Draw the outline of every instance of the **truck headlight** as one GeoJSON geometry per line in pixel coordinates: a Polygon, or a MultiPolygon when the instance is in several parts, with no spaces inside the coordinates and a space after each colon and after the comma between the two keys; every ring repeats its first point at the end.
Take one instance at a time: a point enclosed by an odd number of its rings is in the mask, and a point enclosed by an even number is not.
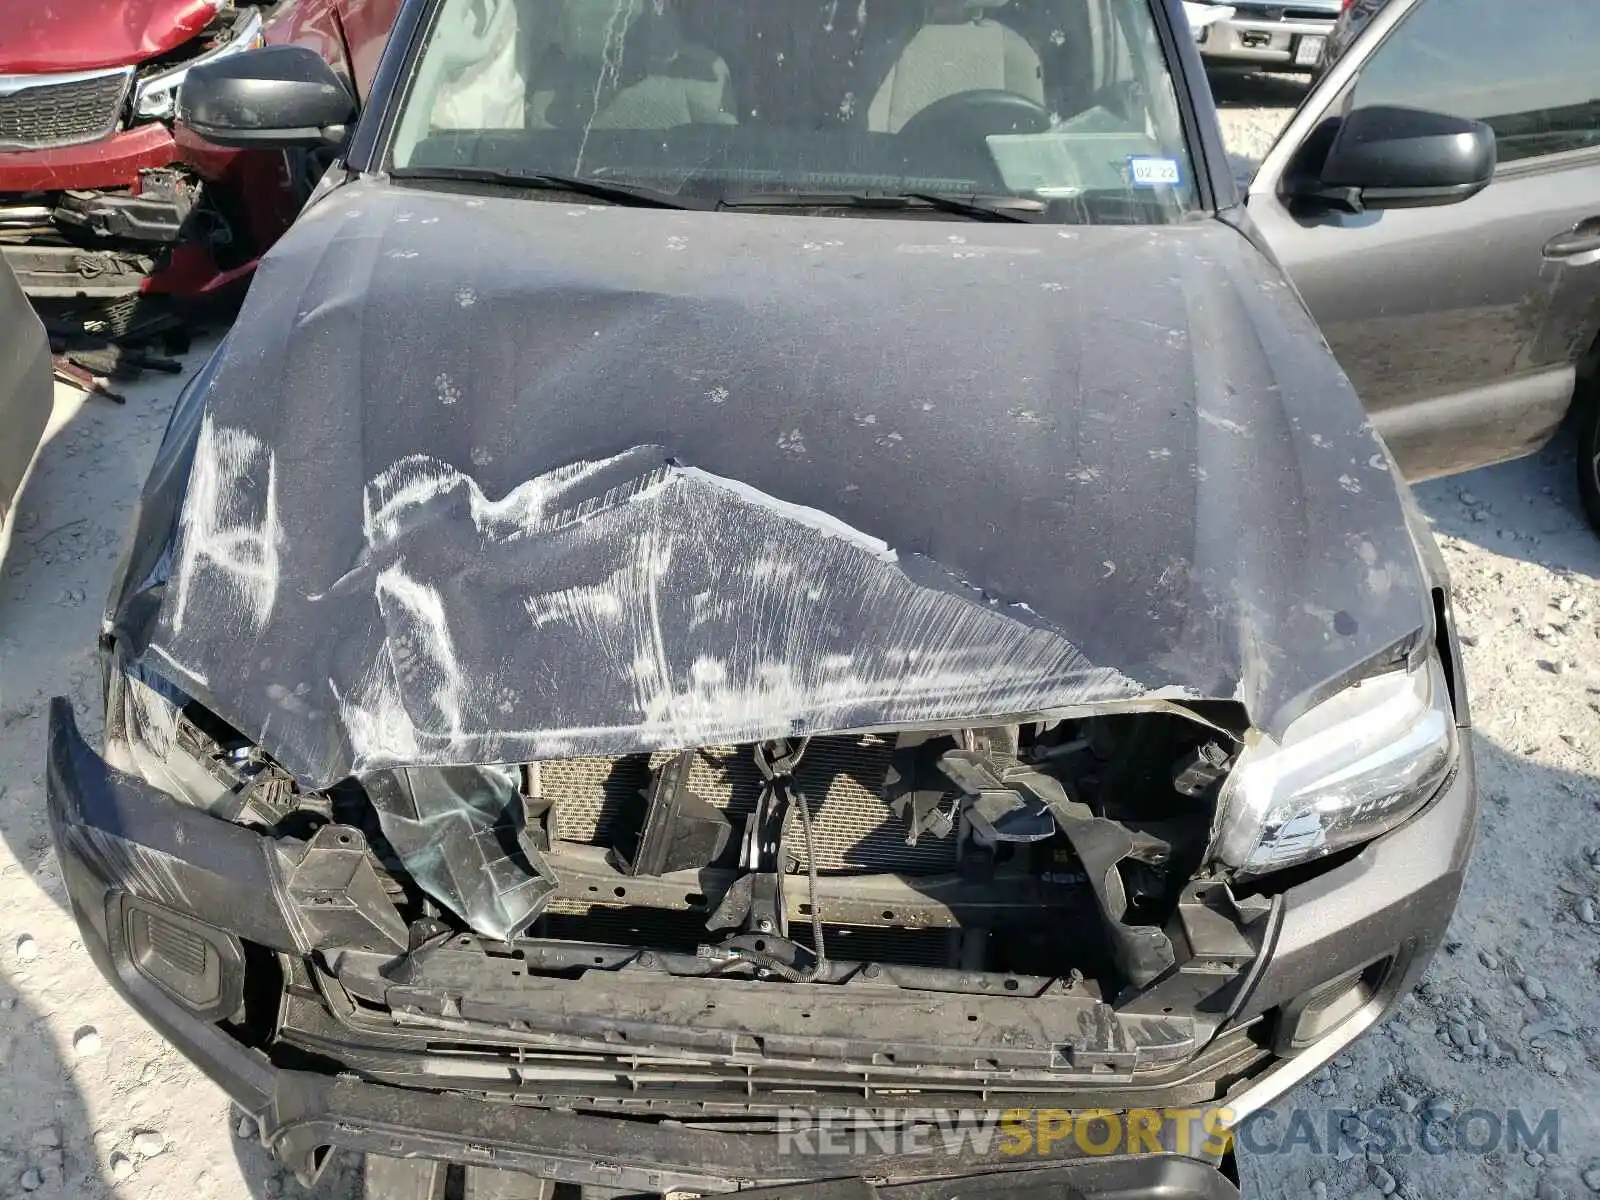
{"type": "Polygon", "coordinates": [[[135,87],[133,106],[136,119],[170,120],[175,114],[177,93],[189,70],[196,66],[264,45],[261,14],[253,9],[244,12],[218,44],[184,63],[140,80],[135,87]]]}
{"type": "Polygon", "coordinates": [[[1454,765],[1458,747],[1454,713],[1439,659],[1432,653],[1420,667],[1383,674],[1350,687],[1291,723],[1280,743],[1264,737],[1244,748],[1221,796],[1219,827],[1211,857],[1243,874],[1257,875],[1306,861],[1373,838],[1407,819],[1431,799],[1454,765]]]}

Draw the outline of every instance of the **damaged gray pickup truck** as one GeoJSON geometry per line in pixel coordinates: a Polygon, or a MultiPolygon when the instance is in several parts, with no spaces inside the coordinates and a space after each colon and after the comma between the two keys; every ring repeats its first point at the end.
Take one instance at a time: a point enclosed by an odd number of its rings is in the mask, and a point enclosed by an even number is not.
{"type": "MultiPolygon", "coordinates": [[[[86,946],[132,1005],[257,1118],[264,1143],[308,1179],[335,1149],[366,1151],[371,1179],[418,1173],[470,1195],[722,1193],[951,1200],[1040,1187],[1081,1195],[1232,1195],[1224,1145],[1159,1114],[1200,1109],[1224,1133],[1323,1064],[1395,1006],[1439,945],[1467,862],[1477,801],[1445,570],[1385,444],[1235,194],[1194,45],[1175,0],[866,0],[859,5],[715,0],[410,0],[361,116],[314,54],[267,48],[190,73],[180,119],[225,145],[341,144],[341,158],[288,236],[265,258],[237,325],[178,400],[104,622],[105,752],[81,738],[66,700],[52,709],[48,787],[55,843],[86,946]],[[985,1138],[994,1113],[1036,1134],[985,1138]]],[[[1407,109],[1354,111],[1326,152],[1326,202],[1412,206],[1465,200],[1488,183],[1494,135],[1481,125],[1407,109]]]]}

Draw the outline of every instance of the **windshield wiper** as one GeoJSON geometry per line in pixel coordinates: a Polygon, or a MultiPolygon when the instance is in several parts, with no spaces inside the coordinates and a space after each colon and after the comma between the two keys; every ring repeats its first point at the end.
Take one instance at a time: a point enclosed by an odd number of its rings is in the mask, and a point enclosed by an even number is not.
{"type": "Polygon", "coordinates": [[[710,202],[636,185],[605,181],[587,177],[480,167],[432,167],[398,169],[392,173],[397,178],[458,181],[494,184],[539,190],[562,191],[622,206],[682,210],[708,210],[714,207],[710,202]]]}
{"type": "Polygon", "coordinates": [[[920,192],[904,193],[850,192],[828,193],[749,193],[722,197],[720,208],[852,208],[870,210],[899,211],[921,207],[978,220],[1033,223],[1046,219],[1047,205],[1041,201],[1025,197],[975,194],[968,196],[920,192]]]}
{"type": "Polygon", "coordinates": [[[976,219],[1018,222],[1037,222],[1044,219],[1048,206],[1040,201],[1023,197],[974,195],[969,197],[954,196],[941,193],[905,193],[908,199],[920,201],[937,210],[976,219]]]}

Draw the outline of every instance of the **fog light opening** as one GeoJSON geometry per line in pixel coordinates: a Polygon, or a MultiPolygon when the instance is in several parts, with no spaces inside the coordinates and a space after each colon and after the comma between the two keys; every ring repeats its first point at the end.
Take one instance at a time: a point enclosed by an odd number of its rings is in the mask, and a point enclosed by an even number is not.
{"type": "Polygon", "coordinates": [[[1283,1052],[1296,1053],[1316,1043],[1363,1009],[1377,995],[1391,960],[1385,958],[1340,975],[1307,993],[1300,1004],[1286,1016],[1291,1017],[1285,1024],[1288,1034],[1282,1047],[1283,1052]]]}
{"type": "Polygon", "coordinates": [[[232,1016],[241,1002],[244,970],[242,948],[232,935],[148,901],[125,895],[122,899],[122,928],[127,957],[138,974],[185,1008],[204,1019],[215,1020],[232,1016]]]}

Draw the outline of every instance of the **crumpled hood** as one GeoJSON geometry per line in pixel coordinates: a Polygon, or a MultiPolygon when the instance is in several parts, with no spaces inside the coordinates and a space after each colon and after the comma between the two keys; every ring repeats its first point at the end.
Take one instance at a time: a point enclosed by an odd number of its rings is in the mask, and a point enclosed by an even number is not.
{"type": "Polygon", "coordinates": [[[1160,695],[1235,700],[1268,732],[1416,638],[1430,610],[1388,459],[1315,327],[1272,266],[1220,221],[1165,228],[1094,228],[668,212],[446,195],[363,182],[338,191],[307,214],[266,258],[235,328],[175,423],[180,452],[153,476],[119,621],[130,648],[315,785],[385,765],[506,761],[1040,712],[1083,703],[1160,695]]]}
{"type": "Polygon", "coordinates": [[[0,74],[55,73],[134,65],[175,48],[199,33],[214,19],[219,7],[210,0],[16,0],[5,5],[5,15],[0,21],[0,74]]]}

